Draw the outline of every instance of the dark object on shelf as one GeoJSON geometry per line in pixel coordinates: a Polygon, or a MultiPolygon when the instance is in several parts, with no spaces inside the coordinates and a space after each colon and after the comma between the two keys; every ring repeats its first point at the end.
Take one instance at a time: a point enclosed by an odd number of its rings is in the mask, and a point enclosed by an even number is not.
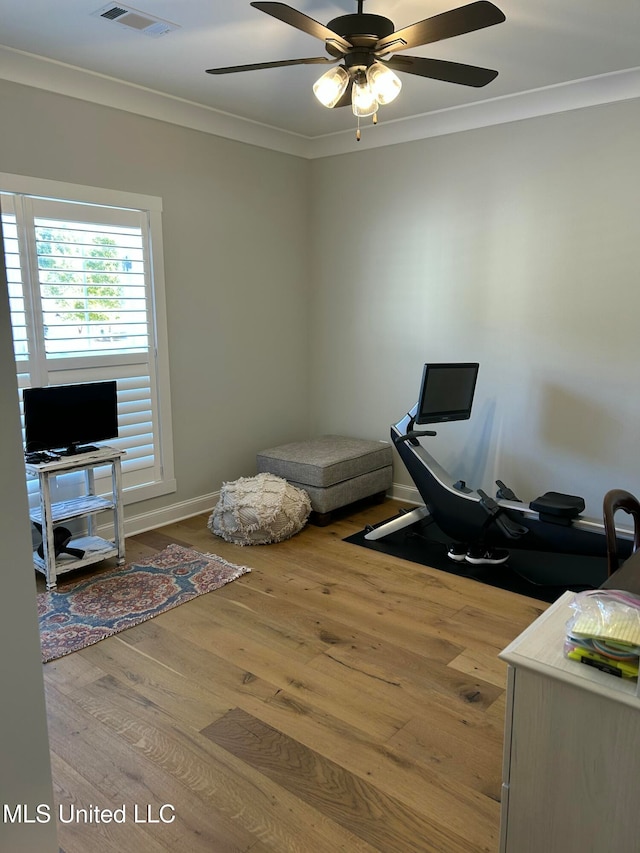
{"type": "Polygon", "coordinates": [[[48,451],[43,451],[41,452],[30,452],[25,454],[25,461],[30,464],[36,464],[54,461],[57,461],[60,457],[59,455],[48,451]]]}
{"type": "MultiPolygon", "coordinates": [[[[65,553],[80,559],[84,557],[85,552],[81,549],[71,547],[67,547],[72,537],[71,531],[63,526],[54,527],[54,549],[55,557],[58,557],[61,553],[65,553]]],[[[42,541],[37,549],[37,553],[40,558],[44,560],[44,549],[42,541]]],[[[36,522],[33,522],[40,535],[42,535],[42,525],[36,522]]]]}

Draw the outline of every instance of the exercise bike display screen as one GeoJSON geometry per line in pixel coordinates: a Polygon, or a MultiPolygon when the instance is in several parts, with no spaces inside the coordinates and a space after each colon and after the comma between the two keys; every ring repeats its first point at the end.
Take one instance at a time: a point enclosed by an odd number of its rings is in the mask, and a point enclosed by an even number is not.
{"type": "Polygon", "coordinates": [[[419,425],[469,419],[470,417],[479,367],[479,363],[441,363],[439,364],[425,364],[424,367],[415,423],[419,425]]]}

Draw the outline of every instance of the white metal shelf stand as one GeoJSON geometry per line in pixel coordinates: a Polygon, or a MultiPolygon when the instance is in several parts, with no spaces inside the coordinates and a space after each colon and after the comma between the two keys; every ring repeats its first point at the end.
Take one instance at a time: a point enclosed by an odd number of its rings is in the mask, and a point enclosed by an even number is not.
{"type": "Polygon", "coordinates": [[[125,559],[124,530],[121,478],[121,458],[125,452],[109,447],[101,447],[96,450],[39,463],[26,463],[27,473],[39,477],[39,506],[29,511],[31,520],[42,526],[42,558],[34,551],[34,566],[45,575],[47,590],[55,589],[58,576],[62,573],[101,561],[110,557],[116,557],[119,565],[123,564],[125,559]],[[54,540],[54,525],[79,518],[87,518],[87,535],[74,538],[68,543],[68,547],[84,550],[84,557],[78,558],[62,553],[55,557],[54,540]],[[85,492],[82,496],[68,500],[51,503],[51,479],[74,471],[85,471],[85,492]],[[95,517],[99,512],[113,510],[114,539],[107,540],[96,535],[95,517]],[[111,496],[100,496],[95,494],[95,467],[111,465],[111,496]]]}

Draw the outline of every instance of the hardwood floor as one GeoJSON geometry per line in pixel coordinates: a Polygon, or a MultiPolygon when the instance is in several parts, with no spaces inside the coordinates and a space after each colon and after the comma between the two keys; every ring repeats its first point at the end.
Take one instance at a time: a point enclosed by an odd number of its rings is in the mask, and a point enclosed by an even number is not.
{"type": "Polygon", "coordinates": [[[497,850],[506,668],[496,654],[544,610],[543,603],[345,543],[342,538],[395,513],[398,505],[387,501],[322,527],[309,527],[283,544],[239,548],[210,534],[206,514],[126,540],[129,562],[175,541],[253,568],[237,581],[86,649],[44,666],[57,814],[69,821],[74,809],[125,809],[125,822],[59,822],[59,844],[66,853],[159,853],[163,851],[345,853],[468,853],[497,850]]]}

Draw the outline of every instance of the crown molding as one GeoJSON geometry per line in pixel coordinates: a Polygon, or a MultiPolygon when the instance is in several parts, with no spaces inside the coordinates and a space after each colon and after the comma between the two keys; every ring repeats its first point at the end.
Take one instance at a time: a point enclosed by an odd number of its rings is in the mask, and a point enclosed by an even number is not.
{"type": "Polygon", "coordinates": [[[256,122],[245,119],[193,102],[53,60],[0,45],[0,78],[32,87],[110,107],[257,146],[305,157],[308,140],[304,137],[256,122]]]}
{"type": "MultiPolygon", "coordinates": [[[[387,123],[383,122],[363,132],[357,149],[381,147],[444,135],[614,102],[640,98],[640,67],[556,85],[433,112],[387,123]]],[[[306,156],[311,159],[354,151],[354,133],[350,131],[308,140],[306,156]]]]}
{"type": "Polygon", "coordinates": [[[241,142],[309,159],[313,159],[381,147],[618,101],[640,98],[640,68],[634,68],[437,111],[399,120],[383,122],[363,132],[361,142],[355,143],[353,130],[311,138],[238,117],[203,105],[73,66],[0,45],[0,78],[25,85],[115,108],[241,142]]]}

